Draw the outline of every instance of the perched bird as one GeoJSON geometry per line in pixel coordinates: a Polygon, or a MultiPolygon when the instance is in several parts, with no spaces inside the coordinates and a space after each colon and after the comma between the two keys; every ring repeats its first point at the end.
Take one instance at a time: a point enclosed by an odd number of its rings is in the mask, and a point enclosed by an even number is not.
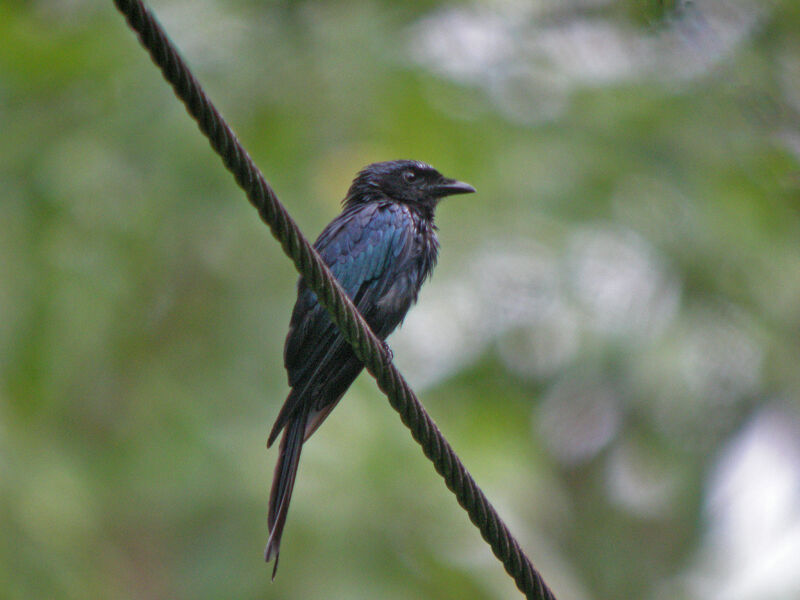
{"type": "MultiPolygon", "coordinates": [[[[397,160],[371,164],[357,174],[343,202],[343,211],[321,233],[314,246],[376,335],[383,340],[401,323],[437,260],[438,250],[434,212],[439,201],[445,196],[475,192],[472,186],[443,176],[431,166],[418,161],[397,160]]],[[[269,537],[265,552],[266,562],[275,559],[273,579],[276,573],[281,539],[303,444],[325,419],[364,367],[301,277],[284,349],[284,361],[291,390],[268,437],[268,448],[283,431],[270,497],[268,515],[269,537]]]]}

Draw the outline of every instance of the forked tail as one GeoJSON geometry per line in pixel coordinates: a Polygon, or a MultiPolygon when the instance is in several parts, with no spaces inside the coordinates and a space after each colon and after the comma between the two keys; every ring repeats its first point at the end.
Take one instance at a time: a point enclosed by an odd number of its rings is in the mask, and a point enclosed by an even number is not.
{"type": "Polygon", "coordinates": [[[277,571],[280,543],[296,476],[306,427],[307,418],[305,414],[299,414],[288,423],[281,440],[279,457],[275,469],[270,497],[268,516],[269,537],[265,551],[265,560],[268,562],[274,558],[275,562],[272,576],[273,580],[277,571]]]}

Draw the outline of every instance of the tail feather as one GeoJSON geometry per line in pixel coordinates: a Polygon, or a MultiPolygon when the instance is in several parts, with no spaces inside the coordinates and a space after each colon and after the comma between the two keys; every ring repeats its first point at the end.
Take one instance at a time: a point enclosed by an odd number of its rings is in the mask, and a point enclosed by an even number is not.
{"type": "Polygon", "coordinates": [[[270,497],[268,516],[269,537],[265,551],[265,560],[268,562],[274,558],[275,562],[272,575],[273,580],[277,571],[280,543],[299,463],[300,456],[305,434],[307,417],[303,414],[298,416],[289,423],[283,434],[281,441],[279,458],[275,469],[270,497]]]}
{"type": "Polygon", "coordinates": [[[267,448],[270,448],[281,432],[294,415],[292,413],[298,409],[300,402],[300,394],[294,389],[292,389],[286,399],[270,432],[267,443],[267,448]]]}

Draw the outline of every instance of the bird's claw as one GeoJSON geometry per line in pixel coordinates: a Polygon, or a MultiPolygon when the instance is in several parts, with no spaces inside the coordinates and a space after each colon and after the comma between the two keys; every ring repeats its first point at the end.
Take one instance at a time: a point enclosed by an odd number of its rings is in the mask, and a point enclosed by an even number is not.
{"type": "Polygon", "coordinates": [[[393,352],[386,341],[382,341],[384,351],[390,362],[393,358],[393,352]]]}

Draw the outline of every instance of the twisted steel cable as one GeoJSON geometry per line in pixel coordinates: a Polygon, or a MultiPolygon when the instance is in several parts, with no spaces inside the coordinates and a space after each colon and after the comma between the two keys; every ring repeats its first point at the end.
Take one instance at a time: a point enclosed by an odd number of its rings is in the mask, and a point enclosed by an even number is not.
{"type": "Polygon", "coordinates": [[[376,337],[312,246],[303,235],[233,132],[208,98],[155,18],[140,0],[114,0],[115,4],[187,109],[257,211],[324,307],[328,310],[334,322],[377,383],[436,469],[505,568],[528,599],[541,600],[555,600],[555,597],[509,530],[423,407],[402,375],[393,364],[383,343],[376,337]]]}

